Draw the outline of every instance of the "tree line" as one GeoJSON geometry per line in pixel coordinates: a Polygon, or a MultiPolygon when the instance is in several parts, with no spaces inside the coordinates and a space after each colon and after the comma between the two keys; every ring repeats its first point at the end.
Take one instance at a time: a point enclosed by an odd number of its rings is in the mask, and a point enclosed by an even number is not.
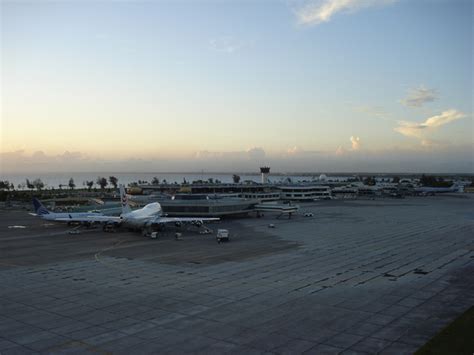
{"type": "MultiPolygon", "coordinates": [[[[109,185],[115,189],[118,187],[118,178],[110,175],[108,179],[104,177],[99,176],[96,180],[84,181],[82,185],[86,187],[89,192],[93,187],[95,183],[98,186],[103,190],[109,185]]],[[[39,178],[32,180],[26,178],[25,182],[17,185],[17,190],[22,190],[24,189],[41,191],[46,187],[45,183],[39,178]]],[[[0,190],[5,191],[11,191],[15,190],[14,184],[7,180],[0,180],[0,190]]],[[[68,180],[68,184],[59,184],[58,186],[61,191],[63,188],[68,188],[73,191],[76,187],[76,183],[72,177],[68,180]]]]}
{"type": "MultiPolygon", "coordinates": [[[[118,178],[114,176],[109,176],[108,179],[106,177],[98,176],[96,180],[87,180],[83,182],[83,186],[90,192],[96,184],[102,191],[109,186],[115,189],[118,187],[118,178]]],[[[436,187],[450,187],[453,183],[450,181],[445,181],[443,177],[432,176],[423,174],[420,179],[420,184],[423,186],[436,187]]],[[[41,191],[46,187],[44,182],[39,178],[32,180],[27,178],[24,183],[21,183],[17,185],[18,190],[24,190],[24,189],[41,191]]],[[[0,180],[0,191],[12,191],[16,189],[13,183],[7,180],[0,180]]],[[[71,176],[67,184],[59,184],[59,189],[68,188],[73,191],[76,187],[76,183],[71,176]]],[[[217,179],[210,178],[206,180],[195,180],[190,184],[202,184],[206,183],[213,184],[218,184],[222,182],[217,179]]],[[[375,177],[369,175],[362,180],[365,185],[373,186],[377,184],[375,177]]],[[[165,178],[161,181],[156,177],[154,177],[151,182],[152,185],[169,184],[165,178]]],[[[238,184],[241,179],[239,175],[234,174],[232,177],[234,183],[238,184]]],[[[130,186],[137,186],[140,184],[148,184],[147,181],[138,180],[138,183],[131,183],[130,186]]],[[[400,177],[396,176],[391,179],[391,183],[400,183],[400,177]]],[[[183,177],[183,185],[189,184],[187,180],[183,177]]],[[[471,178],[472,182],[471,186],[474,186],[474,179],[471,178]]]]}

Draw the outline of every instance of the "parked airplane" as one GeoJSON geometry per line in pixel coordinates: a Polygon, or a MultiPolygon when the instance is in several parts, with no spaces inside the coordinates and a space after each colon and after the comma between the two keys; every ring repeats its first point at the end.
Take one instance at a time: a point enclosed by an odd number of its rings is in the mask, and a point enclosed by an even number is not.
{"type": "Polygon", "coordinates": [[[178,226],[184,223],[189,223],[199,227],[206,221],[215,221],[220,219],[217,218],[183,217],[167,217],[162,215],[162,210],[161,206],[158,202],[150,203],[141,208],[132,211],[129,205],[127,196],[123,185],[120,186],[120,194],[122,206],[122,214],[119,216],[105,216],[101,215],[80,217],[82,216],[74,216],[58,219],[64,221],[86,223],[102,223],[105,231],[111,228],[122,226],[141,231],[147,234],[151,233],[153,229],[161,229],[167,224],[172,223],[178,226]]]}
{"type": "Polygon", "coordinates": [[[455,183],[452,186],[448,187],[423,187],[415,188],[414,190],[416,193],[427,194],[443,193],[454,192],[463,192],[463,186],[455,183]]]}
{"type": "Polygon", "coordinates": [[[31,215],[38,216],[45,220],[52,221],[64,221],[71,222],[71,219],[78,218],[85,218],[102,216],[102,213],[92,212],[60,213],[53,212],[48,210],[37,198],[33,198],[33,204],[35,213],[31,213],[31,215]]]}

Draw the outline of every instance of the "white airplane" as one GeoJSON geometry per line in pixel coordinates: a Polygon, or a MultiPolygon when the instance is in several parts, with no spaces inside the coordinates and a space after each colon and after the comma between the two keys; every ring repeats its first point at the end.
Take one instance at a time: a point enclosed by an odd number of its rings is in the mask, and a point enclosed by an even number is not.
{"type": "Polygon", "coordinates": [[[447,193],[452,192],[463,192],[463,186],[456,183],[453,183],[453,185],[449,187],[419,187],[414,189],[415,192],[425,194],[447,193]]]}
{"type": "Polygon", "coordinates": [[[157,202],[147,204],[143,208],[132,211],[128,203],[128,199],[123,185],[120,185],[120,192],[122,208],[122,214],[119,216],[106,216],[102,215],[88,216],[73,216],[57,219],[59,221],[64,221],[86,223],[90,224],[95,223],[99,223],[103,224],[105,230],[111,227],[123,226],[129,228],[142,231],[147,234],[151,233],[153,229],[161,229],[167,224],[172,223],[178,226],[184,223],[190,223],[198,227],[202,226],[204,221],[215,221],[220,219],[217,218],[183,217],[167,217],[162,215],[162,210],[161,205],[157,202]]]}
{"type": "Polygon", "coordinates": [[[45,220],[52,221],[66,221],[71,222],[70,219],[75,218],[85,218],[102,216],[102,213],[92,212],[87,212],[65,213],[58,213],[50,211],[36,198],[33,198],[33,204],[35,213],[30,213],[31,215],[38,216],[45,220]]]}

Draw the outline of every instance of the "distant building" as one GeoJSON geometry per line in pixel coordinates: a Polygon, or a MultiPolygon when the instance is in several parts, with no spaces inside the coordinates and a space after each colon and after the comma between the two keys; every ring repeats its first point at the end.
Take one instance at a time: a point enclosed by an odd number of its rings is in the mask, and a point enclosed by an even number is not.
{"type": "Polygon", "coordinates": [[[240,194],[240,197],[250,199],[255,199],[259,200],[263,202],[274,201],[280,200],[281,195],[280,191],[276,190],[272,191],[254,192],[245,192],[240,194]]]}
{"type": "MultiPolygon", "coordinates": [[[[191,197],[195,195],[205,196],[228,197],[236,197],[264,202],[282,200],[308,201],[320,199],[327,199],[331,198],[331,190],[330,186],[314,183],[309,185],[305,184],[278,185],[274,184],[193,184],[188,186],[189,194],[179,194],[178,199],[202,199],[202,197],[191,197]]],[[[148,194],[159,191],[163,193],[175,194],[179,189],[179,184],[177,190],[175,185],[140,185],[144,193],[148,194]]]]}
{"type": "Polygon", "coordinates": [[[337,199],[356,199],[358,195],[358,189],[355,187],[347,186],[343,186],[345,187],[337,187],[332,189],[332,196],[337,199]]]}
{"type": "Polygon", "coordinates": [[[191,198],[182,198],[160,201],[164,213],[170,216],[210,217],[239,216],[243,216],[255,210],[255,206],[260,202],[257,200],[248,200],[237,198],[210,198],[207,196],[196,196],[190,195],[191,198]]]}
{"type": "Polygon", "coordinates": [[[331,190],[329,186],[317,185],[290,185],[288,186],[279,186],[278,188],[280,191],[280,199],[285,200],[289,200],[308,201],[322,199],[331,199],[331,190]]]}

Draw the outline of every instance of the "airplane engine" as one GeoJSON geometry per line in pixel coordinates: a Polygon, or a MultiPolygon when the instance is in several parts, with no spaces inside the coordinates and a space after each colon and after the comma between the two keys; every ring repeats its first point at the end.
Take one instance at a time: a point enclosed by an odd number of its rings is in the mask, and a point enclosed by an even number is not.
{"type": "Polygon", "coordinates": [[[182,223],[178,221],[179,222],[175,222],[175,226],[179,228],[182,226],[182,223]]]}
{"type": "Polygon", "coordinates": [[[201,221],[194,221],[193,224],[194,225],[197,227],[201,227],[203,224],[203,222],[201,221]]]}

